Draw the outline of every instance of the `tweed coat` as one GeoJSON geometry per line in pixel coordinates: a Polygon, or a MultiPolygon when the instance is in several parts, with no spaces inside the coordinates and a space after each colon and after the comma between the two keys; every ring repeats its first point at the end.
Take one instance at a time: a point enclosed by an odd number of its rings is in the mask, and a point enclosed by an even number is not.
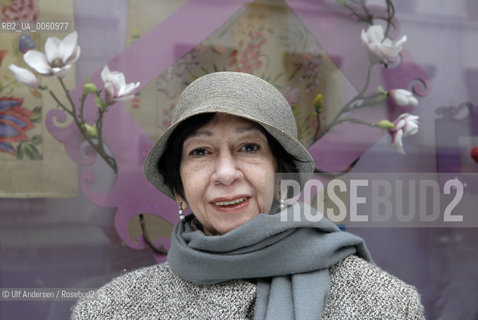
{"type": "MultiPolygon", "coordinates": [[[[92,295],[78,301],[73,310],[72,320],[100,319],[104,320],[131,319],[253,319],[256,294],[256,283],[249,281],[237,280],[215,285],[197,285],[182,279],[173,272],[168,263],[147,267],[122,275],[98,290],[92,295]]],[[[330,289],[321,320],[365,319],[424,319],[424,311],[418,292],[411,286],[357,256],[350,256],[330,268],[330,289]]]]}

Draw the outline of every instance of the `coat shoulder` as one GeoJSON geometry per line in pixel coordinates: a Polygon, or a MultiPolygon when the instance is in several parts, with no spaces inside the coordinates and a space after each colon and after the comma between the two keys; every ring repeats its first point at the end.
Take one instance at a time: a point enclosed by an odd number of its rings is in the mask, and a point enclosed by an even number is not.
{"type": "Polygon", "coordinates": [[[356,256],[350,256],[332,267],[330,270],[330,278],[331,284],[328,298],[322,319],[417,319],[424,319],[424,311],[417,290],[412,286],[405,283],[399,279],[376,266],[356,256]]]}
{"type": "Polygon", "coordinates": [[[86,319],[113,319],[114,314],[117,316],[121,309],[125,310],[135,306],[138,300],[144,300],[148,301],[153,298],[147,296],[147,291],[139,288],[148,288],[153,283],[161,285],[170,281],[175,277],[167,264],[158,264],[151,266],[142,268],[117,277],[102,287],[91,294],[79,300],[74,306],[71,319],[73,320],[86,319]]]}
{"type": "Polygon", "coordinates": [[[209,286],[193,284],[177,276],[171,269],[168,263],[164,263],[136,270],[116,278],[112,281],[96,291],[92,295],[78,301],[73,310],[72,320],[95,319],[107,320],[126,319],[226,319],[248,319],[255,301],[256,286],[249,282],[237,280],[209,286]]]}

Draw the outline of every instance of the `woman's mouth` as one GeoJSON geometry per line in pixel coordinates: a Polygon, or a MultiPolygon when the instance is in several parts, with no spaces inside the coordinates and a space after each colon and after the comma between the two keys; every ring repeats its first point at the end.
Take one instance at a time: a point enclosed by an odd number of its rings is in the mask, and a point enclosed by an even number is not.
{"type": "Polygon", "coordinates": [[[250,198],[246,197],[242,197],[233,200],[229,200],[217,201],[211,202],[217,207],[226,209],[231,208],[236,208],[241,206],[250,198]]]}

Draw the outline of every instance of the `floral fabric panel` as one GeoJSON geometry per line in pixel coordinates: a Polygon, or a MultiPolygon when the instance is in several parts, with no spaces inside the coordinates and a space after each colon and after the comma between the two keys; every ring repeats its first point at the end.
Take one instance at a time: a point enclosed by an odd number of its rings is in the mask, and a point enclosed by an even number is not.
{"type": "MultiPolygon", "coordinates": [[[[299,138],[304,145],[308,146],[312,144],[325,126],[327,119],[332,119],[336,112],[331,106],[342,106],[343,87],[351,87],[340,70],[293,12],[284,4],[280,6],[267,5],[253,2],[240,10],[216,31],[200,43],[143,89],[127,107],[131,114],[153,141],[169,126],[178,96],[187,85],[195,79],[207,73],[218,71],[239,71],[254,74],[270,82],[278,88],[289,102],[297,120],[299,138]],[[318,94],[322,94],[322,108],[314,107],[314,100],[318,94]]],[[[145,6],[129,1],[128,40],[130,44],[153,28],[160,21],[174,12],[177,8],[168,7],[156,2],[147,7],[148,12],[144,12],[145,6]],[[152,16],[151,12],[162,13],[163,17],[152,16]]],[[[178,8],[183,3],[177,3],[178,8]]]]}
{"type": "MultiPolygon", "coordinates": [[[[8,67],[12,64],[22,67],[26,66],[23,57],[24,53],[32,49],[43,50],[44,42],[48,36],[57,36],[62,37],[63,33],[30,32],[26,30],[19,30],[23,24],[50,20],[49,16],[43,16],[42,12],[55,12],[55,18],[72,23],[69,28],[73,30],[73,8],[72,1],[51,1],[43,5],[41,11],[36,0],[15,0],[0,3],[0,21],[18,21],[16,27],[19,32],[11,31],[4,31],[0,33],[0,187],[0,197],[13,197],[17,198],[32,197],[63,197],[76,195],[78,187],[77,167],[70,159],[64,150],[63,145],[52,137],[48,132],[45,126],[44,116],[49,109],[57,107],[51,97],[45,92],[27,87],[16,82],[8,67]]],[[[73,86],[74,74],[66,79],[68,85],[73,86]]],[[[52,82],[49,86],[55,87],[59,85],[52,82]]]]}

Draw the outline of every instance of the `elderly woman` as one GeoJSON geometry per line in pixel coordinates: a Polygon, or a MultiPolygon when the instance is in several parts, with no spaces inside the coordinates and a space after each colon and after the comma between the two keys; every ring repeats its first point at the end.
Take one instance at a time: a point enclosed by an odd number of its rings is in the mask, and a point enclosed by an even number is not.
{"type": "Polygon", "coordinates": [[[297,139],[295,119],[286,100],[272,85],[252,75],[233,72],[219,72],[203,76],[187,87],[179,98],[172,124],[157,141],[146,159],[145,173],[150,182],[162,192],[177,202],[180,220],[173,230],[168,262],[144,268],[118,277],[91,296],[78,302],[73,312],[73,319],[423,319],[423,309],[416,290],[373,265],[366,247],[360,238],[339,230],[336,226],[324,218],[314,222],[306,219],[304,212],[315,210],[302,203],[285,206],[284,199],[288,196],[279,189],[280,173],[298,173],[298,182],[302,187],[314,170],[314,160],[297,139]],[[183,212],[189,208],[192,214],[184,216],[183,212]]]}

